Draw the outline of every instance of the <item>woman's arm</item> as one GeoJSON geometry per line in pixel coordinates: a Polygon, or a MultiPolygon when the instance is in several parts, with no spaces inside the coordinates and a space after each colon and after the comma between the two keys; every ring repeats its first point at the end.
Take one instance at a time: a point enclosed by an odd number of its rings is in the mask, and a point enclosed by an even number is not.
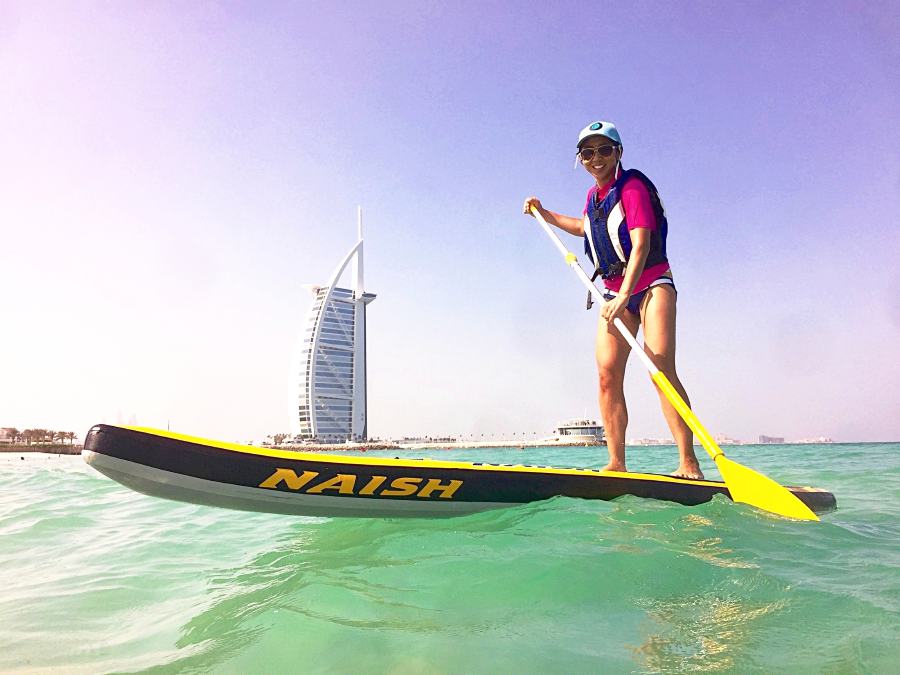
{"type": "Polygon", "coordinates": [[[638,280],[643,271],[649,251],[651,232],[648,228],[641,227],[629,231],[632,244],[632,248],[621,286],[615,298],[604,304],[601,310],[601,315],[608,322],[621,315],[638,280]]]}
{"type": "Polygon", "coordinates": [[[629,178],[623,186],[621,202],[628,224],[632,248],[621,285],[616,298],[602,307],[601,312],[608,322],[620,315],[644,270],[649,250],[652,232],[657,227],[656,218],[651,205],[649,193],[645,185],[635,178],[629,178]]]}
{"type": "Polygon", "coordinates": [[[651,232],[648,228],[637,228],[629,231],[632,246],[632,250],[626,268],[619,294],[629,297],[633,290],[644,269],[650,246],[651,232]]]}
{"type": "Polygon", "coordinates": [[[580,237],[584,237],[584,223],[583,218],[579,218],[568,216],[550,211],[544,208],[536,197],[531,197],[525,200],[523,208],[523,212],[529,215],[532,215],[530,210],[533,205],[545,220],[552,225],[574,236],[580,237]]]}

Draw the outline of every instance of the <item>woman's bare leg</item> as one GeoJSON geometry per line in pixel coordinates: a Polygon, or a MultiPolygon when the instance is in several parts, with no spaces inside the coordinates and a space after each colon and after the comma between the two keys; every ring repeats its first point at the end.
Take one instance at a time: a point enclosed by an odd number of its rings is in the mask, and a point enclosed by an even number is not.
{"type": "MultiPolygon", "coordinates": [[[[605,431],[610,460],[603,470],[616,471],[626,471],[625,456],[625,436],[628,418],[624,394],[624,375],[630,348],[615,326],[600,317],[596,342],[596,356],[599,379],[599,404],[605,431]]],[[[636,334],[639,326],[639,318],[626,310],[621,318],[632,334],[636,334]]]]}
{"type": "MultiPolygon", "coordinates": [[[[657,367],[662,371],[685,401],[690,406],[689,398],[677,375],[675,366],[676,300],[676,291],[671,285],[660,285],[651,288],[645,297],[641,309],[644,337],[644,348],[657,367]]],[[[664,416],[678,446],[680,459],[678,468],[673,475],[691,478],[704,478],[693,448],[693,433],[659,388],[657,387],[664,416]]]]}

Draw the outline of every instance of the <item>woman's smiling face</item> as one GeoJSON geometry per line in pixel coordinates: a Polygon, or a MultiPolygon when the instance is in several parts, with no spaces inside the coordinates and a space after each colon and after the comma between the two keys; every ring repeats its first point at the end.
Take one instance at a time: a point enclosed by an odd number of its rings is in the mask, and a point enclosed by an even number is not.
{"type": "Polygon", "coordinates": [[[622,147],[604,136],[598,136],[587,138],[582,144],[579,151],[579,157],[583,166],[594,178],[598,185],[604,185],[614,177],[616,167],[621,157],[622,147]]]}

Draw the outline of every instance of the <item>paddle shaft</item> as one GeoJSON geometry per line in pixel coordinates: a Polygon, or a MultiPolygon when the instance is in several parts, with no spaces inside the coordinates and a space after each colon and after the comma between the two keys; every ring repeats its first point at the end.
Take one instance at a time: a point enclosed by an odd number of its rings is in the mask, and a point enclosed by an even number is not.
{"type": "MultiPolygon", "coordinates": [[[[653,380],[695,435],[705,449],[714,460],[724,454],[696,416],[662,371],[656,366],[642,347],[620,319],[615,317],[613,323],[648,370],[653,380]]],[[[531,212],[554,243],[567,262],[597,302],[605,304],[606,300],[579,264],[574,253],[568,251],[557,235],[536,208],[532,205],[531,212]]]]}

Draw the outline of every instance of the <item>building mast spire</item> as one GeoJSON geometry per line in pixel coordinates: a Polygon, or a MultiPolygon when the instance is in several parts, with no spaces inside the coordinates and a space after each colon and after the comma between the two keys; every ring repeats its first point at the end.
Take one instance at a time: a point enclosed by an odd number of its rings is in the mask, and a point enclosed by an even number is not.
{"type": "Polygon", "coordinates": [[[353,274],[353,288],[356,300],[362,298],[364,291],[364,275],[363,252],[362,213],[361,206],[358,206],[358,247],[356,255],[354,259],[353,274]]]}

